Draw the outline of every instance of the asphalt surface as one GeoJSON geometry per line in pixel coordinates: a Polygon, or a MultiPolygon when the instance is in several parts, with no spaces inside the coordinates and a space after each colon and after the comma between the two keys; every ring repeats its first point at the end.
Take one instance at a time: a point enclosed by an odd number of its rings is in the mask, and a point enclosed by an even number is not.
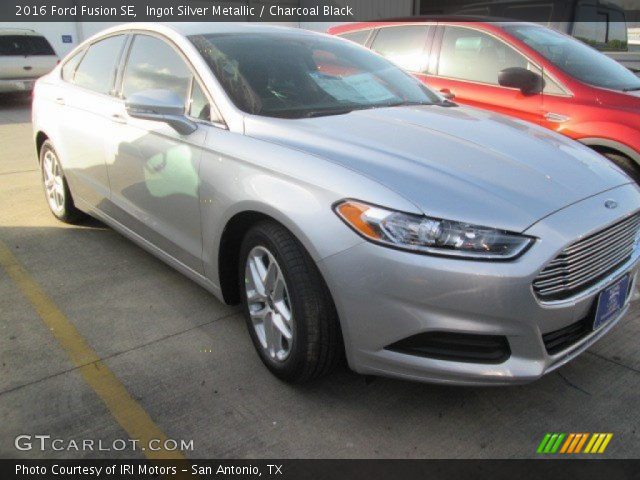
{"type": "MultiPolygon", "coordinates": [[[[183,454],[192,458],[502,458],[535,457],[536,447],[546,432],[612,432],[614,437],[602,457],[638,457],[640,450],[640,312],[637,302],[628,316],[609,335],[573,362],[530,385],[504,388],[461,388],[412,383],[381,378],[371,382],[345,369],[308,386],[291,386],[278,381],[263,367],[253,349],[237,307],[227,307],[193,283],[100,222],[90,220],[79,226],[62,225],[48,211],[40,183],[29,120],[29,100],[0,97],[0,239],[39,289],[75,329],[146,415],[168,438],[193,440],[193,450],[183,454]]],[[[43,312],[7,272],[0,267],[0,457],[25,458],[54,457],[143,457],[143,451],[19,451],[13,444],[17,434],[44,434],[67,440],[94,439],[110,446],[114,439],[129,437],[123,425],[136,420],[138,413],[123,421],[108,400],[109,385],[101,390],[87,381],[87,373],[72,362],[68,350],[42,318],[43,312]]]]}

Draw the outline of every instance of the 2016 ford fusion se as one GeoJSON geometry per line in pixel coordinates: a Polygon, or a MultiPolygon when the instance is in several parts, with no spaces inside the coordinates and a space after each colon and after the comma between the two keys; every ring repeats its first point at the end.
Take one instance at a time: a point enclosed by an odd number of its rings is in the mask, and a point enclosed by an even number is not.
{"type": "Polygon", "coordinates": [[[521,383],[535,379],[572,359],[604,335],[626,314],[637,273],[640,190],[631,179],[595,152],[560,135],[522,121],[453,104],[379,56],[351,42],[311,32],[258,25],[206,24],[133,24],[112,28],[78,46],[55,70],[37,83],[33,107],[33,122],[46,198],[55,217],[73,223],[86,213],[99,218],[205,287],[226,303],[242,303],[252,341],[264,364],[278,377],[299,383],[329,372],[345,353],[350,367],[360,373],[426,381],[481,385],[521,383]]]}

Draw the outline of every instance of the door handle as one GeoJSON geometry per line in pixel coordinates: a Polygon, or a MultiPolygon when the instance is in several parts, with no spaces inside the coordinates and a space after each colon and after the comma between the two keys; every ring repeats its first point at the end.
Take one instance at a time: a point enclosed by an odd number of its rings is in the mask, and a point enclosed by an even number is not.
{"type": "Polygon", "coordinates": [[[25,66],[22,68],[26,71],[28,71],[32,70],[33,67],[31,66],[25,66]]]}
{"type": "Polygon", "coordinates": [[[442,95],[442,96],[448,100],[452,100],[455,98],[455,94],[451,92],[448,88],[444,88],[439,90],[439,91],[442,95]]]}
{"type": "Polygon", "coordinates": [[[60,105],[65,105],[65,101],[63,97],[57,97],[55,100],[56,103],[60,105]]]}
{"type": "Polygon", "coordinates": [[[555,123],[561,123],[565,122],[571,118],[568,116],[557,113],[551,112],[546,112],[544,116],[547,121],[555,123]]]}
{"type": "Polygon", "coordinates": [[[111,116],[111,120],[116,123],[125,124],[127,123],[127,121],[126,117],[121,114],[114,114],[112,115],[111,116]]]}

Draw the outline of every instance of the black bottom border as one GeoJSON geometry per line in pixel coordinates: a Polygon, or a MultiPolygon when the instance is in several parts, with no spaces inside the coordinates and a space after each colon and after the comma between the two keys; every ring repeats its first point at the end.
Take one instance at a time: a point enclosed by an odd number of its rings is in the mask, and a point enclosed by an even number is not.
{"type": "Polygon", "coordinates": [[[106,479],[211,478],[230,479],[251,478],[291,480],[309,479],[328,480],[351,479],[357,480],[418,479],[509,479],[518,480],[525,479],[548,480],[556,479],[603,480],[640,480],[640,459],[636,460],[542,458],[538,460],[288,460],[265,459],[247,460],[223,460],[201,459],[177,460],[56,460],[52,459],[32,460],[0,459],[0,479],[106,479]]]}

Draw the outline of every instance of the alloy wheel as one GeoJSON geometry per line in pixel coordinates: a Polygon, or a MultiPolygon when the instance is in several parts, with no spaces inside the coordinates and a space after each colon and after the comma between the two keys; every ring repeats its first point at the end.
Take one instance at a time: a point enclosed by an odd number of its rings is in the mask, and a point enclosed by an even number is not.
{"type": "Polygon", "coordinates": [[[270,359],[279,362],[283,362],[289,357],[292,347],[294,331],[294,322],[289,294],[284,276],[278,263],[274,257],[265,247],[257,246],[248,253],[245,269],[245,286],[248,309],[254,330],[262,347],[270,359]]]}
{"type": "Polygon", "coordinates": [[[64,211],[65,201],[65,192],[63,176],[58,159],[54,152],[50,150],[45,153],[43,160],[43,167],[42,165],[44,187],[48,203],[52,211],[59,215],[64,211]]]}

